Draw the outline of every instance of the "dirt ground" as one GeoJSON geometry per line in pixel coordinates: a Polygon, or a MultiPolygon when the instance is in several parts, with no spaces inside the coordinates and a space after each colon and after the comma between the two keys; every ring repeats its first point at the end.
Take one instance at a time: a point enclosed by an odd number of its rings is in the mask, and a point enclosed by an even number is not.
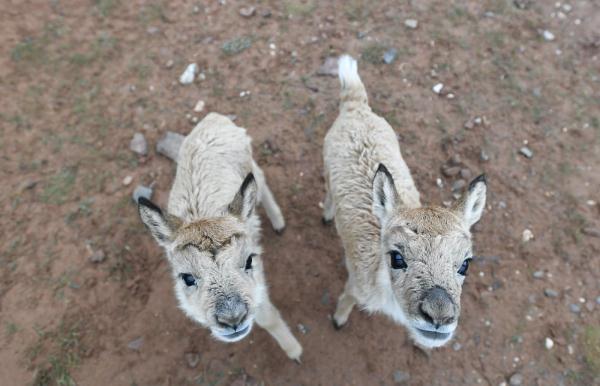
{"type": "Polygon", "coordinates": [[[600,385],[600,74],[600,4],[594,0],[575,0],[565,5],[548,0],[418,1],[184,1],[148,0],[27,1],[5,0],[0,6],[0,95],[1,203],[0,232],[0,385],[244,385],[393,385],[408,375],[412,385],[600,385]],[[396,128],[405,158],[426,203],[450,203],[461,178],[447,168],[458,163],[465,178],[485,171],[489,179],[488,207],[474,234],[476,256],[463,290],[461,323],[455,341],[427,356],[412,347],[404,330],[382,316],[354,311],[346,328],[336,332],[328,321],[346,277],[340,242],[333,227],[322,227],[319,203],[323,197],[321,148],[324,134],[337,115],[339,80],[316,74],[326,58],[344,53],[355,55],[373,108],[396,128]],[[257,328],[241,343],[223,345],[177,310],[167,263],[140,221],[130,195],[137,184],[153,185],[155,202],[165,205],[176,165],[155,151],[156,142],[167,130],[185,134],[209,111],[232,114],[253,138],[255,157],[265,171],[289,224],[285,234],[277,237],[262,214],[264,257],[272,298],[305,348],[302,366],[289,361],[265,331],[257,328]],[[150,146],[148,156],[138,156],[128,148],[134,132],[143,132],[150,146]],[[178,83],[180,73],[194,61],[204,75],[188,86],[178,83]],[[390,65],[381,58],[395,48],[397,57],[390,65]],[[256,6],[253,16],[241,16],[240,8],[256,6]],[[198,99],[206,102],[203,112],[193,112],[198,99]],[[416,30],[404,25],[407,18],[419,21],[416,30]],[[102,263],[89,261],[93,253],[106,256],[102,263]],[[530,159],[519,152],[524,145],[534,153],[530,159]],[[439,95],[431,90],[437,82],[445,85],[439,95]],[[524,230],[530,230],[534,238],[523,242],[524,230]],[[122,183],[126,175],[134,178],[129,186],[122,183]]]}

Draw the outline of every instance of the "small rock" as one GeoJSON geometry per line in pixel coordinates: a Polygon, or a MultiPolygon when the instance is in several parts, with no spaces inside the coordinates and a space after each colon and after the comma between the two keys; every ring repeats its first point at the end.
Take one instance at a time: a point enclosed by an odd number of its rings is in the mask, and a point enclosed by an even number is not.
{"type": "Polygon", "coordinates": [[[181,75],[179,79],[179,82],[184,85],[190,84],[194,82],[195,76],[198,71],[198,67],[196,63],[192,63],[187,66],[185,70],[181,75]]]}
{"type": "Polygon", "coordinates": [[[533,151],[529,148],[526,146],[522,147],[519,150],[520,153],[527,158],[530,159],[533,157],[533,151]]]}
{"type": "Polygon", "coordinates": [[[27,190],[33,189],[37,184],[37,181],[30,179],[29,179],[21,183],[21,184],[18,190],[19,192],[23,192],[27,190]]]}
{"type": "Polygon", "coordinates": [[[404,23],[406,27],[411,28],[409,29],[414,29],[418,28],[418,20],[414,19],[406,19],[404,23]]]}
{"type": "Polygon", "coordinates": [[[544,290],[544,295],[547,297],[552,298],[556,298],[559,296],[559,292],[553,289],[548,288],[544,290]]]}
{"type": "Polygon", "coordinates": [[[536,271],[533,273],[533,277],[537,279],[542,279],[544,276],[544,272],[540,270],[541,271],[536,271]]]}
{"type": "Polygon", "coordinates": [[[562,7],[563,11],[567,13],[571,12],[572,10],[572,6],[569,4],[563,4],[562,7]]]}
{"type": "Polygon", "coordinates": [[[578,305],[573,303],[569,305],[569,308],[572,313],[579,314],[581,311],[581,307],[578,305]]]}
{"type": "Polygon", "coordinates": [[[179,150],[185,138],[182,134],[169,131],[158,141],[156,148],[157,152],[177,162],[178,158],[179,150]]]}
{"type": "Polygon", "coordinates": [[[475,125],[473,121],[474,120],[469,119],[466,123],[465,121],[464,128],[469,130],[473,129],[475,125]]]}
{"type": "Polygon", "coordinates": [[[200,360],[200,355],[197,353],[190,352],[185,354],[185,359],[187,364],[189,368],[195,368],[198,364],[200,360]]]}
{"type": "Polygon", "coordinates": [[[539,87],[534,87],[532,91],[532,93],[535,97],[540,98],[542,95],[542,89],[539,87]]]}
{"type": "Polygon", "coordinates": [[[148,151],[148,145],[146,140],[143,134],[138,132],[136,132],[130,142],[130,150],[131,150],[136,153],[143,156],[147,155],[148,151]]]}
{"type": "Polygon", "coordinates": [[[317,71],[317,75],[324,76],[330,76],[337,77],[338,75],[338,58],[336,57],[327,57],[324,62],[317,71]]]}
{"type": "Polygon", "coordinates": [[[128,343],[128,348],[138,351],[140,350],[143,344],[143,337],[140,337],[128,343]]]}
{"type": "Polygon", "coordinates": [[[96,250],[90,257],[89,255],[89,260],[94,263],[100,263],[104,261],[106,257],[105,254],[102,250],[96,250]]]}
{"type": "Polygon", "coordinates": [[[138,185],[133,192],[132,196],[135,203],[137,204],[140,197],[143,197],[149,200],[151,199],[153,191],[151,188],[142,185],[138,185]]]}
{"type": "Polygon", "coordinates": [[[438,83],[432,87],[432,91],[437,94],[440,94],[444,86],[442,83],[438,83]]]}
{"type": "Polygon", "coordinates": [[[555,40],[555,35],[551,32],[547,30],[544,30],[542,33],[543,38],[547,41],[551,41],[555,40]]]}
{"type": "Polygon", "coordinates": [[[522,241],[524,242],[528,242],[534,238],[533,232],[531,230],[527,229],[525,229],[522,234],[522,241]]]}
{"type": "Polygon", "coordinates": [[[309,332],[309,329],[305,326],[304,325],[299,323],[297,326],[299,331],[303,334],[305,335],[306,334],[309,332]]]}
{"type": "Polygon", "coordinates": [[[161,31],[160,30],[158,27],[154,26],[151,26],[147,28],[147,32],[149,35],[153,35],[161,31]]]}
{"type": "Polygon", "coordinates": [[[582,229],[582,233],[588,236],[600,238],[600,229],[588,227],[582,229]]]}
{"type": "Polygon", "coordinates": [[[387,64],[391,64],[396,60],[398,53],[398,52],[395,48],[391,48],[384,52],[383,57],[383,61],[387,64]]]}
{"type": "Polygon", "coordinates": [[[480,152],[480,160],[484,162],[490,161],[489,160],[490,158],[488,154],[485,150],[482,149],[480,152]]]}
{"type": "Polygon", "coordinates": [[[516,373],[512,375],[509,380],[509,384],[512,386],[518,386],[522,385],[523,381],[523,377],[521,374],[517,373],[516,373]]]}
{"type": "Polygon", "coordinates": [[[460,175],[463,179],[468,180],[471,178],[472,174],[470,170],[466,168],[464,168],[460,170],[460,175]]]}
{"type": "Polygon", "coordinates": [[[594,311],[594,309],[595,307],[593,302],[589,301],[585,303],[585,305],[586,309],[590,312],[594,311]]]}
{"type": "Polygon", "coordinates": [[[173,60],[169,60],[165,63],[165,67],[168,69],[172,68],[174,64],[174,61],[173,60]]]}
{"type": "Polygon", "coordinates": [[[123,185],[126,186],[130,185],[133,180],[133,177],[129,175],[125,177],[122,182],[123,185]]]}
{"type": "Polygon", "coordinates": [[[454,351],[458,351],[461,350],[462,346],[459,342],[454,342],[452,346],[452,347],[454,351]]]}
{"type": "Polygon", "coordinates": [[[270,9],[263,9],[265,10],[261,11],[261,15],[263,18],[267,18],[271,17],[272,13],[270,9]]]}
{"type": "Polygon", "coordinates": [[[440,189],[444,187],[444,186],[443,182],[441,178],[437,178],[436,180],[436,184],[440,189]]]}
{"type": "Polygon", "coordinates": [[[457,180],[452,184],[452,191],[455,192],[460,190],[464,188],[467,184],[465,180],[461,179],[457,180]]]}
{"type": "Polygon", "coordinates": [[[203,100],[199,100],[195,106],[194,108],[194,112],[201,112],[203,111],[205,106],[205,102],[203,100]]]}
{"type": "Polygon", "coordinates": [[[546,336],[544,344],[546,349],[549,350],[551,350],[553,347],[554,346],[554,342],[551,338],[547,337],[546,336]]]}
{"type": "Polygon", "coordinates": [[[256,11],[256,8],[252,6],[247,6],[249,7],[244,7],[239,10],[239,14],[244,17],[248,18],[253,17],[256,11]]]}
{"type": "Polygon", "coordinates": [[[393,378],[395,383],[402,383],[406,382],[410,380],[410,376],[409,372],[399,371],[401,370],[396,370],[393,374],[393,378]]]}
{"type": "Polygon", "coordinates": [[[442,173],[447,177],[453,177],[459,174],[461,170],[462,169],[458,166],[444,166],[446,167],[442,167],[442,173]]]}

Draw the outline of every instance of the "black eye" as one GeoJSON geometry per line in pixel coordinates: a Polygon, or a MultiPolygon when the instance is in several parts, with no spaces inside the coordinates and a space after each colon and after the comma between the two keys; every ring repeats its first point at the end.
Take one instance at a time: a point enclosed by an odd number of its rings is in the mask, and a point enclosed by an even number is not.
{"type": "Polygon", "coordinates": [[[390,252],[389,252],[391,259],[391,265],[393,269],[405,269],[407,268],[407,264],[405,261],[403,256],[397,251],[392,251],[390,252]]]}
{"type": "Polygon", "coordinates": [[[245,266],[245,270],[247,271],[253,268],[252,267],[253,256],[255,256],[255,254],[250,254],[247,259],[246,262],[245,266]]]}
{"type": "Polygon", "coordinates": [[[470,261],[473,260],[470,258],[468,258],[464,260],[461,266],[458,271],[458,275],[459,274],[463,276],[466,276],[466,274],[468,270],[470,261]]]}
{"type": "Polygon", "coordinates": [[[192,274],[186,273],[180,275],[182,279],[188,287],[196,285],[196,281],[195,277],[192,274]]]}

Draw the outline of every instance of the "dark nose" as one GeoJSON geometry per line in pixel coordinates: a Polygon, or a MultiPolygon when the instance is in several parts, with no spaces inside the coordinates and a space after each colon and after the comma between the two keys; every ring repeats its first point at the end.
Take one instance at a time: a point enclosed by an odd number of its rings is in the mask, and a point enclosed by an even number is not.
{"type": "Polygon", "coordinates": [[[438,286],[436,286],[427,291],[426,295],[421,304],[419,309],[424,320],[434,325],[436,329],[443,325],[450,324],[454,322],[456,318],[456,308],[452,299],[446,290],[438,286]]]}
{"type": "Polygon", "coordinates": [[[236,330],[245,319],[248,313],[248,309],[246,303],[238,296],[227,298],[217,302],[215,315],[218,323],[224,327],[228,327],[236,330]]]}

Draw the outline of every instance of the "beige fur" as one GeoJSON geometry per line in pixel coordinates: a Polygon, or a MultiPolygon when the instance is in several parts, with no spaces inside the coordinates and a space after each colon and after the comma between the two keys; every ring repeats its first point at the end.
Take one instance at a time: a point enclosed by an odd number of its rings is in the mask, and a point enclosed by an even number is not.
{"type": "Polygon", "coordinates": [[[417,344],[426,348],[441,346],[450,340],[455,330],[460,312],[460,295],[464,276],[457,273],[465,260],[472,257],[470,226],[479,220],[485,203],[486,183],[481,176],[473,182],[463,200],[451,209],[436,206],[421,207],[419,195],[407,166],[402,157],[395,132],[384,119],[374,114],[368,104],[366,91],[358,74],[355,60],[345,55],[339,62],[339,73],[342,86],[339,116],[325,137],[324,154],[326,189],[324,221],[328,222],[335,218],[336,227],[344,248],[348,279],[334,315],[334,323],[338,328],[346,322],[355,303],[370,312],[383,312],[406,327],[417,344]],[[393,256],[401,256],[406,268],[396,269],[392,267],[393,256]]]}
{"type": "Polygon", "coordinates": [[[217,339],[228,342],[238,341],[248,335],[255,321],[272,335],[291,359],[299,360],[302,348],[269,300],[260,253],[260,220],[253,209],[261,200],[275,231],[280,232],[285,228],[285,222],[259,167],[252,159],[250,140],[244,129],[238,127],[226,117],[212,113],[205,117],[185,139],[180,151],[176,177],[169,198],[167,215],[147,200],[140,199],[139,209],[142,220],[157,241],[165,250],[172,269],[176,293],[181,309],[191,318],[209,328],[217,339]]]}

